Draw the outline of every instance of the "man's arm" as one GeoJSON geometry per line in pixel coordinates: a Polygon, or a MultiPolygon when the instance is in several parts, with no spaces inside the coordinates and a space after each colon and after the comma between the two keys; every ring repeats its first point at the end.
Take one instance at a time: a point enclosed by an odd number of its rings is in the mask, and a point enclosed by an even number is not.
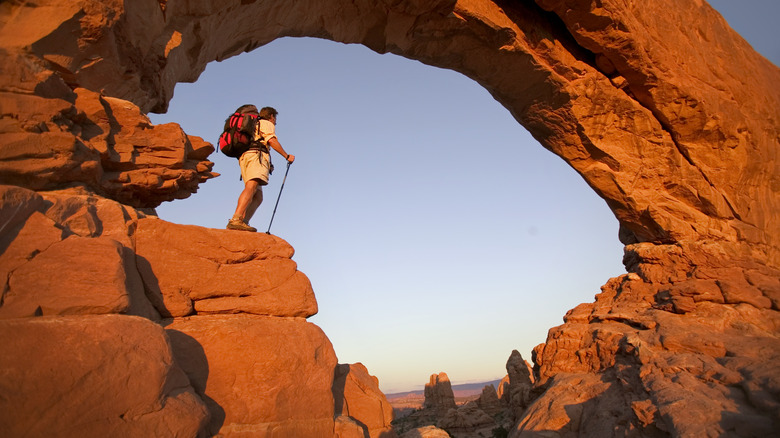
{"type": "Polygon", "coordinates": [[[295,160],[295,156],[287,153],[286,152],[276,137],[272,137],[268,142],[268,146],[269,145],[276,151],[281,155],[286,158],[287,161],[291,163],[295,160]]]}

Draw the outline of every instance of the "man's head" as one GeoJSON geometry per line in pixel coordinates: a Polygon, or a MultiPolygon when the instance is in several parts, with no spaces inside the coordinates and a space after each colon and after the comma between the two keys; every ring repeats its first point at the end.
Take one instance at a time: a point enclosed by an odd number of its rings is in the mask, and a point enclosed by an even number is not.
{"type": "Polygon", "coordinates": [[[271,121],[271,116],[275,120],[278,114],[277,110],[271,107],[264,107],[260,110],[258,118],[271,121]]]}

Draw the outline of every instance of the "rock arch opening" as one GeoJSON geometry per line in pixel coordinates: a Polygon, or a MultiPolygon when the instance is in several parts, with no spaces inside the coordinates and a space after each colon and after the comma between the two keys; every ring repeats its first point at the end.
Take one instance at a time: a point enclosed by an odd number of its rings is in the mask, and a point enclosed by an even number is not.
{"type": "MultiPolygon", "coordinates": [[[[209,66],[196,84],[179,86],[165,116],[152,116],[153,122],[176,121],[190,134],[210,138],[221,129],[222,116],[245,100],[269,103],[281,111],[279,133],[287,150],[297,155],[275,222],[275,232],[296,246],[296,261],[312,280],[322,310],[312,320],[327,332],[343,362],[364,362],[380,379],[380,387],[395,392],[423,384],[430,373],[446,370],[455,380],[493,379],[501,373],[508,353],[517,348],[526,358],[566,310],[592,297],[607,278],[623,273],[616,221],[601,201],[566,164],[539,146],[483,88],[459,74],[390,55],[380,56],[360,46],[347,46],[323,40],[290,38],[275,41],[248,54],[209,66]],[[436,341],[420,342],[420,334],[436,341]]],[[[157,210],[162,219],[223,229],[241,188],[235,160],[217,154],[211,158],[220,177],[205,184],[189,199],[162,204],[157,210]]],[[[252,224],[265,231],[282,176],[277,173],[265,191],[268,200],[252,224]]]]}

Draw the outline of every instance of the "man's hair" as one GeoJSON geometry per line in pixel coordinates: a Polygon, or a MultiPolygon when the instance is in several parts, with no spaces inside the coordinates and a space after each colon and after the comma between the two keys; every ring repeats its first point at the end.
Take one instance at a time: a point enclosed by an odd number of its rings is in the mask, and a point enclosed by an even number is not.
{"type": "Polygon", "coordinates": [[[246,104],[241,106],[234,112],[241,114],[253,114],[257,115],[258,114],[256,106],[251,104],[246,104]]]}
{"type": "Polygon", "coordinates": [[[275,117],[278,115],[278,111],[275,109],[271,107],[264,107],[260,110],[258,118],[259,117],[261,119],[268,120],[271,116],[275,117]]]}

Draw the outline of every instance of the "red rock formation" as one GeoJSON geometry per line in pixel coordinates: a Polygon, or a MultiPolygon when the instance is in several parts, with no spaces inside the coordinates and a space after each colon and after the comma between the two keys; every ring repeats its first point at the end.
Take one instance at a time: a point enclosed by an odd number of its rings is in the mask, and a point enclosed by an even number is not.
{"type": "Polygon", "coordinates": [[[109,436],[145,437],[156,436],[196,436],[208,419],[209,414],[202,400],[196,395],[187,378],[174,361],[163,328],[147,319],[122,315],[82,315],[8,319],[0,320],[0,337],[3,341],[0,347],[0,424],[4,436],[59,436],[64,437],[109,436]]]}
{"type": "MultiPolygon", "coordinates": [[[[8,115],[0,128],[0,178],[3,182],[36,190],[50,190],[72,185],[84,185],[96,193],[135,207],[155,207],[164,201],[186,198],[196,191],[198,184],[218,175],[211,172],[213,164],[205,159],[215,148],[197,137],[187,135],[175,124],[153,126],[137,106],[127,101],[106,96],[81,88],[71,91],[57,75],[51,75],[42,83],[15,83],[16,77],[3,75],[0,79],[0,87],[5,90],[0,101],[0,112],[8,115]]],[[[30,69],[42,67],[3,57],[3,64],[18,62],[30,69]]],[[[12,71],[23,77],[34,74],[28,71],[12,71]]]]}
{"type": "Polygon", "coordinates": [[[282,239],[269,235],[264,238],[248,238],[245,234],[233,233],[193,226],[182,226],[151,218],[139,220],[135,235],[137,262],[149,297],[162,316],[185,316],[195,313],[250,313],[260,315],[287,317],[308,317],[317,313],[317,304],[308,278],[298,270],[295,262],[290,259],[295,250],[282,239]]]}
{"type": "Polygon", "coordinates": [[[445,372],[431,375],[429,381],[425,386],[424,390],[425,400],[422,408],[430,410],[435,414],[436,418],[443,418],[450,409],[456,409],[457,407],[449,378],[445,372]]]}
{"type": "Polygon", "coordinates": [[[626,258],[630,273],[611,280],[605,285],[593,304],[583,304],[567,313],[564,325],[551,329],[547,343],[535,348],[534,357],[541,385],[548,387],[519,424],[518,431],[555,427],[583,431],[596,435],[606,432],[608,425],[631,423],[643,433],[672,432],[685,436],[730,434],[737,436],[769,436],[777,429],[780,407],[777,397],[780,342],[776,336],[780,327],[780,317],[774,307],[780,292],[780,275],[766,266],[748,264],[723,265],[717,246],[703,245],[693,250],[684,250],[677,245],[661,246],[641,244],[628,247],[626,258]],[[566,390],[566,386],[576,386],[577,393],[566,390]],[[693,254],[710,259],[691,258],[693,254]]]}
{"type": "Polygon", "coordinates": [[[476,402],[479,408],[487,414],[491,416],[495,416],[502,411],[501,401],[499,399],[497,391],[493,385],[487,385],[483,388],[482,392],[476,402]]]}
{"type": "Polygon", "coordinates": [[[335,414],[337,418],[346,417],[350,420],[339,420],[359,434],[342,432],[342,438],[354,436],[362,438],[367,434],[371,438],[393,438],[397,435],[392,431],[391,422],[393,418],[393,409],[389,402],[379,388],[379,381],[375,376],[371,376],[363,363],[355,364],[341,364],[337,366],[333,386],[333,392],[335,400],[335,414]]]}
{"type": "MultiPolygon", "coordinates": [[[[310,302],[307,291],[289,292],[270,306],[261,301],[273,288],[306,283],[286,261],[283,276],[251,287],[252,298],[238,303],[234,288],[224,297],[212,288],[195,291],[155,283],[148,275],[165,272],[163,265],[142,266],[143,284],[134,273],[135,227],[146,214],[127,206],[154,207],[162,201],[185,197],[213,173],[206,157],[213,147],[172,125],[152,126],[143,113],[164,110],[177,81],[194,81],[207,63],[247,51],[283,35],[327,37],[463,72],[489,90],[543,145],[567,161],[607,203],[619,221],[628,274],[608,281],[594,302],[576,307],[535,351],[537,387],[545,393],[530,406],[514,432],[515,436],[551,431],[575,435],[640,434],[756,436],[771,434],[780,428],[780,386],[777,367],[780,297],[780,208],[778,158],[780,130],[780,70],[758,55],[703,1],[658,0],[651,2],[540,0],[533,2],[497,2],[489,0],[262,2],[118,2],[49,0],[42,2],[4,2],[0,8],[0,179],[11,186],[2,196],[2,314],[9,316],[53,315],[44,318],[71,318],[71,314],[121,312],[155,318],[199,312],[310,313],[312,308],[292,309],[291,302],[310,302]],[[110,280],[97,296],[74,294],[72,303],[30,267],[48,260],[59,264],[63,253],[82,247],[118,265],[95,265],[110,280]],[[49,192],[36,194],[19,188],[49,192]]],[[[219,272],[225,263],[213,259],[211,281],[225,281],[219,272]]],[[[71,280],[86,286],[87,269],[77,268],[71,280]]],[[[263,266],[277,262],[251,261],[263,266]]]]}
{"type": "Polygon", "coordinates": [[[444,417],[439,422],[439,427],[459,435],[459,431],[469,431],[487,426],[491,429],[494,425],[494,419],[486,413],[474,402],[470,402],[456,409],[450,409],[444,417]]]}
{"type": "Polygon", "coordinates": [[[176,359],[211,412],[211,422],[206,430],[209,436],[219,434],[224,435],[325,437],[333,435],[334,417],[332,386],[336,357],[329,340],[318,327],[304,320],[248,315],[199,315],[169,320],[164,322],[176,359]]]}
{"type": "Polygon", "coordinates": [[[5,226],[0,238],[3,291],[0,303],[0,331],[5,342],[0,345],[0,426],[11,435],[62,436],[160,436],[233,435],[332,436],[334,432],[334,401],[332,389],[336,359],[332,346],[321,330],[303,318],[316,312],[316,303],[307,278],[297,271],[289,244],[273,236],[170,224],[129,207],[78,188],[38,193],[16,186],[0,186],[0,222],[5,226]],[[233,307],[200,306],[214,298],[228,297],[233,307]]]}
{"type": "MultiPolygon", "coordinates": [[[[167,5],[164,13],[158,4],[109,5],[91,0],[82,0],[76,4],[54,2],[43,21],[28,4],[7,6],[2,31],[6,63],[13,63],[6,89],[25,90],[28,94],[65,97],[68,87],[78,86],[134,102],[143,111],[164,109],[176,82],[195,80],[208,62],[235,55],[284,35],[327,35],[338,42],[361,43],[380,52],[390,52],[466,73],[486,87],[547,147],[567,160],[609,204],[622,224],[622,238],[627,244],[638,241],[667,242],[700,239],[749,243],[752,256],[778,263],[778,226],[772,219],[779,203],[771,181],[776,181],[776,117],[780,94],[776,87],[780,72],[733,32],[716,12],[703,2],[662,0],[629,8],[613,0],[591,10],[591,3],[551,0],[500,6],[490,0],[380,3],[339,0],[283,6],[258,2],[243,4],[241,14],[235,14],[232,5],[210,1],[189,5],[167,5]],[[21,32],[34,19],[38,32],[21,32]],[[747,82],[742,80],[746,71],[752,72],[747,82]],[[729,162],[728,171],[717,164],[729,162]]],[[[46,108],[44,114],[59,114],[61,110],[46,108]]],[[[24,123],[32,130],[39,121],[24,123]]]]}
{"type": "Polygon", "coordinates": [[[517,350],[513,350],[506,364],[507,374],[506,378],[502,380],[501,385],[500,397],[503,402],[509,409],[514,420],[519,419],[534,399],[533,390],[534,379],[530,365],[523,359],[521,354],[517,350]]]}

